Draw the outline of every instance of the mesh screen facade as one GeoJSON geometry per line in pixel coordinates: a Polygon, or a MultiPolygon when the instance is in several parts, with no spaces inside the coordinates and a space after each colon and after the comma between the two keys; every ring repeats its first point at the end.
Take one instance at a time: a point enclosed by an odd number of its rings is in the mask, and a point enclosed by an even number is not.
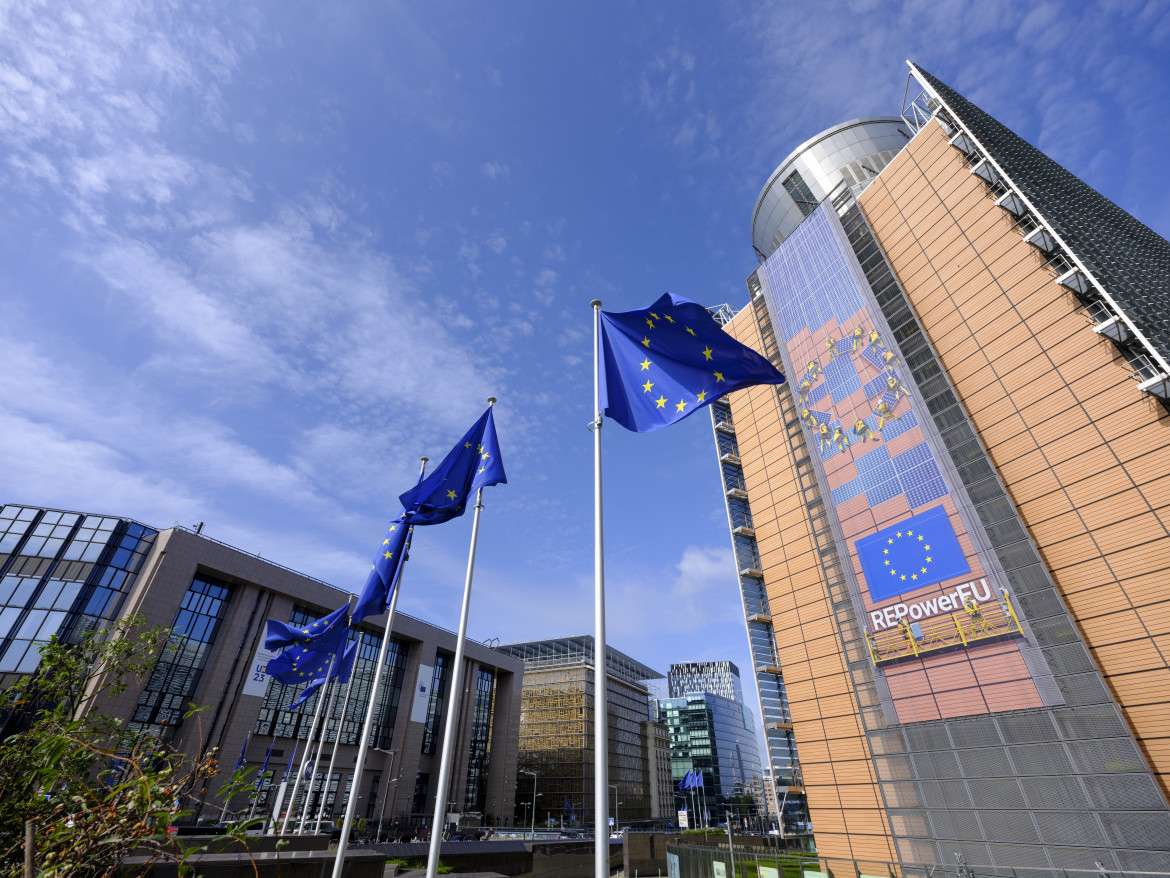
{"type": "MultiPolygon", "coordinates": [[[[903,864],[979,864],[1001,868],[1170,870],[1170,823],[1166,781],[1170,759],[1164,713],[1170,682],[1170,603],[1150,587],[1170,566],[1170,465],[1164,453],[1170,421],[1161,403],[1135,385],[1127,371],[1134,354],[1095,332],[1066,283],[1077,254],[1041,245],[1048,220],[1040,209],[1021,217],[1008,195],[1042,186],[1036,179],[1017,184],[1002,168],[1051,170],[1052,163],[932,78],[941,119],[929,121],[859,198],[844,188],[783,242],[748,283],[752,304],[728,324],[728,331],[783,363],[792,387],[741,392],[728,399],[777,647],[777,664],[785,675],[818,850],[827,856],[880,858],[880,837],[903,864]],[[912,597],[881,598],[856,543],[932,503],[945,507],[972,571],[974,600],[917,612],[912,597]],[[828,690],[833,676],[849,686],[839,728],[852,717],[865,742],[862,752],[825,742],[825,697],[812,701],[794,688],[794,675],[823,633],[829,619],[838,647],[821,662],[817,688],[828,690]],[[844,798],[839,776],[860,757],[871,767],[881,814],[844,798]],[[791,561],[794,546],[812,543],[818,582],[791,561]],[[809,294],[815,321],[793,322],[792,296],[809,294]],[[1010,152],[990,180],[979,168],[1001,148],[1010,152]],[[911,442],[924,448],[909,467],[895,465],[911,442]],[[1018,623],[996,628],[996,605],[1018,623]],[[948,628],[952,640],[931,633],[928,620],[948,628]]],[[[1094,247],[1137,222],[1092,231],[1094,247]]],[[[1084,215],[1061,225],[1087,233],[1084,215]]],[[[941,585],[944,596],[962,577],[941,585]]]]}

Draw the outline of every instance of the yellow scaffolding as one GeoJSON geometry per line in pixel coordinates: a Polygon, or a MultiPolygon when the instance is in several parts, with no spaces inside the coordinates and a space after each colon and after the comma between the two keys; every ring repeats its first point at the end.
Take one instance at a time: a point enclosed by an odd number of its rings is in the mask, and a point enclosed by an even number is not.
{"type": "Polygon", "coordinates": [[[880,665],[1008,636],[1022,636],[1021,626],[1009,596],[1004,592],[998,601],[981,604],[968,597],[962,610],[916,622],[902,616],[896,627],[875,633],[866,632],[869,649],[875,665],[880,665]]]}

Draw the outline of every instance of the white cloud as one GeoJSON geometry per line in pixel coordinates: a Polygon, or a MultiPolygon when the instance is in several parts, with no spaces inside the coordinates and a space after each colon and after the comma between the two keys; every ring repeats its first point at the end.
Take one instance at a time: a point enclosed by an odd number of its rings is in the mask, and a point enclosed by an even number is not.
{"type": "Polygon", "coordinates": [[[482,166],[482,170],[485,176],[492,180],[501,179],[506,179],[509,175],[509,169],[507,165],[501,163],[491,162],[485,162],[482,166]]]}

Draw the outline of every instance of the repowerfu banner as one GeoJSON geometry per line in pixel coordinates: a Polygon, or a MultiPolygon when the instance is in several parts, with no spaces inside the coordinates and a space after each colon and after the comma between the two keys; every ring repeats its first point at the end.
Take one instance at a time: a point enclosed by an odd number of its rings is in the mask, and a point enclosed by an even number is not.
{"type": "Polygon", "coordinates": [[[959,505],[970,506],[949,464],[918,389],[889,331],[834,212],[823,204],[774,252],[758,271],[782,350],[808,448],[820,464],[822,491],[839,524],[838,552],[851,573],[874,668],[887,685],[899,723],[1043,706],[1032,670],[1036,660],[1025,661],[1026,629],[985,540],[968,532],[959,505]]]}

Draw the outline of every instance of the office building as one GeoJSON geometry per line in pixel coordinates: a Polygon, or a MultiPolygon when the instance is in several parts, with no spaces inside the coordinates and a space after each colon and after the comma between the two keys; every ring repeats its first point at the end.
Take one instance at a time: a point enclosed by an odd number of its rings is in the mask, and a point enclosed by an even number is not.
{"type": "Polygon", "coordinates": [[[748,307],[719,312],[726,330],[771,358],[789,377],[788,385],[739,391],[712,408],[764,718],[788,711],[819,853],[826,856],[940,869],[974,866],[1170,871],[1170,724],[1166,721],[1170,684],[1170,453],[1170,295],[1170,244],[932,75],[911,64],[910,99],[900,119],[857,120],[809,141],[776,169],[755,206],[751,236],[760,265],[748,280],[748,307]],[[891,131],[904,140],[892,155],[891,131]]]}
{"type": "Polygon", "coordinates": [[[719,662],[692,662],[672,664],[668,674],[669,698],[679,698],[692,693],[708,692],[742,704],[743,696],[739,670],[735,664],[729,661],[719,662]]]}
{"type": "MultiPolygon", "coordinates": [[[[517,819],[528,823],[533,815],[524,812],[524,803],[532,799],[531,772],[535,772],[536,824],[594,823],[594,766],[595,640],[589,635],[502,645],[496,650],[524,661],[524,676],[518,762],[521,780],[517,795],[517,819]]],[[[664,676],[607,644],[608,780],[612,787],[608,813],[614,817],[615,803],[622,823],[669,818],[673,801],[662,777],[670,749],[664,728],[648,729],[658,723],[650,713],[647,682],[664,676]]]]}
{"type": "Polygon", "coordinates": [[[753,788],[760,785],[762,769],[757,742],[757,732],[751,711],[743,704],[710,692],[691,692],[682,696],[659,700],[657,704],[658,717],[668,728],[670,739],[670,753],[677,811],[687,809],[691,796],[677,788],[692,771],[702,776],[702,805],[719,822],[729,810],[736,816],[755,816],[764,810],[763,806],[745,799],[753,788]]]}
{"type": "MultiPolygon", "coordinates": [[[[304,754],[319,692],[295,712],[287,709],[304,687],[280,685],[265,676],[264,630],[268,618],[305,625],[346,602],[347,592],[181,527],[158,530],[126,519],[7,504],[0,511],[0,586],[4,599],[0,615],[0,686],[15,673],[35,670],[38,645],[54,634],[69,640],[134,614],[173,631],[171,646],[161,654],[149,678],[119,695],[103,697],[94,709],[138,729],[156,731],[173,749],[190,754],[218,746],[226,771],[209,783],[206,808],[191,803],[197,818],[218,820],[223,803],[215,795],[241,752],[244,766],[257,769],[268,759],[273,778],[262,786],[262,810],[277,807],[275,790],[290,759],[296,767],[304,754]],[[191,702],[207,709],[196,720],[184,719],[191,702]]],[[[340,726],[337,766],[326,786],[326,817],[338,816],[353,789],[361,798],[357,815],[406,827],[430,822],[435,801],[442,737],[450,715],[450,684],[456,634],[399,612],[394,621],[372,743],[361,778],[352,776],[386,617],[365,619],[349,637],[360,642],[344,717],[345,687],[334,702],[324,753],[329,754],[340,726]]],[[[455,735],[456,753],[448,799],[456,810],[511,821],[523,663],[470,641],[465,646],[462,692],[455,735]]],[[[238,795],[228,805],[230,811],[248,810],[250,796],[238,795]]]]}

